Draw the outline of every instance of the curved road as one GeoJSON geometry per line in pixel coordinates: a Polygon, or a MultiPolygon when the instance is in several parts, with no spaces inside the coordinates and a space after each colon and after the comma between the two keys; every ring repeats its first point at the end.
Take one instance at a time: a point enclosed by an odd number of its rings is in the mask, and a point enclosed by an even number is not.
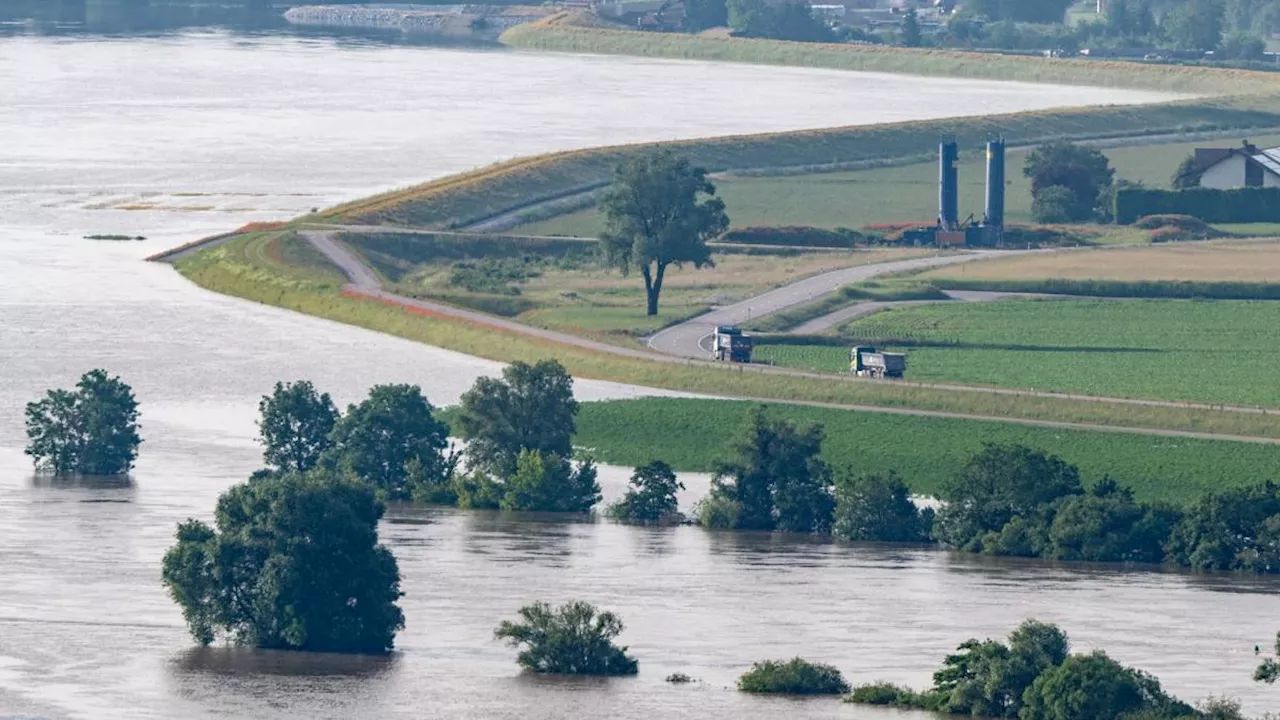
{"type": "Polygon", "coordinates": [[[709,339],[718,325],[740,325],[757,318],[809,303],[846,285],[882,275],[967,262],[989,255],[990,251],[957,255],[936,256],[846,268],[806,278],[746,300],[716,310],[667,328],[650,337],[647,344],[650,348],[667,354],[693,358],[707,358],[711,348],[703,341],[709,339]]]}
{"type": "MultiPolygon", "coordinates": [[[[378,276],[361,260],[336,239],[337,229],[300,231],[300,235],[339,268],[351,282],[343,288],[345,293],[396,305],[429,315],[454,318],[567,345],[649,361],[697,365],[724,371],[749,372],[814,378],[827,382],[880,382],[872,380],[761,365],[728,364],[694,359],[705,355],[664,354],[595,341],[577,336],[534,327],[502,318],[445,304],[400,296],[383,290],[378,276]]],[[[744,396],[709,396],[724,399],[775,402],[862,411],[1002,422],[1033,426],[1206,439],[1233,440],[1264,443],[1280,443],[1280,438],[1272,438],[1145,428],[1138,428],[923,410],[744,396]]],[[[1260,414],[1269,414],[1264,408],[1094,396],[1001,388],[898,381],[901,386],[999,395],[1040,397],[1066,400],[1260,414]]],[[[943,264],[973,259],[976,255],[917,259],[835,271],[809,280],[838,277],[840,283],[847,282],[849,271],[858,271],[863,278],[904,269],[903,264],[934,261],[943,264]]],[[[802,299],[784,294],[774,301],[782,308],[808,300],[806,291],[802,299]]],[[[706,320],[704,316],[684,325],[695,327],[706,320]]],[[[686,332],[683,337],[696,339],[695,332],[686,332]]],[[[378,228],[359,228],[365,232],[376,232],[378,228]]]]}

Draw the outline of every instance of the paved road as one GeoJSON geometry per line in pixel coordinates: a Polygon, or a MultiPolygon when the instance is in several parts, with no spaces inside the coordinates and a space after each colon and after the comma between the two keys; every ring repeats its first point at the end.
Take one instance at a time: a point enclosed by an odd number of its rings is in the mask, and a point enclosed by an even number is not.
{"type": "Polygon", "coordinates": [[[760,317],[809,303],[846,285],[882,275],[967,262],[987,256],[986,251],[965,254],[928,257],[840,269],[807,278],[735,304],[721,308],[663,330],[649,338],[647,346],[665,354],[694,358],[709,358],[709,348],[704,341],[710,337],[718,325],[738,325],[760,317]]]}

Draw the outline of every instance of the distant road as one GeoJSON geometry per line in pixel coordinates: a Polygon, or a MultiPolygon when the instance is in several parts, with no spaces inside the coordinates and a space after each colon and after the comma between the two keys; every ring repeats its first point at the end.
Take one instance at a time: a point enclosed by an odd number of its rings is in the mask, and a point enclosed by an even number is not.
{"type": "Polygon", "coordinates": [[[691,358],[709,358],[710,348],[706,343],[718,325],[741,325],[751,320],[812,302],[846,285],[887,274],[964,263],[990,255],[989,251],[964,254],[920,258],[840,269],[803,279],[757,296],[713,311],[662,330],[649,338],[648,346],[662,353],[691,358]]]}

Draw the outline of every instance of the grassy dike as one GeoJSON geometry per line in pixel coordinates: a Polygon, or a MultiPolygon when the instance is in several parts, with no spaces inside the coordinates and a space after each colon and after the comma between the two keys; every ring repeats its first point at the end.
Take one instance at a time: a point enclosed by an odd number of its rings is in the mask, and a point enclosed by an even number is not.
{"type": "Polygon", "coordinates": [[[600,379],[714,395],[913,409],[997,417],[1280,438],[1280,414],[1250,414],[1175,407],[1154,407],[1105,402],[920,388],[898,383],[857,382],[762,374],[736,367],[648,361],[595,352],[463,321],[427,316],[378,302],[342,296],[338,272],[290,231],[250,233],[177,261],[176,268],[187,278],[207,289],[498,361],[557,359],[576,377],[600,379]]]}
{"type": "MultiPolygon", "coordinates": [[[[1280,446],[1129,435],[1020,426],[1005,423],[884,415],[788,405],[770,405],[770,414],[800,423],[823,423],[827,434],[822,454],[837,470],[850,469],[859,474],[893,471],[900,473],[914,492],[935,495],[946,478],[956,473],[983,442],[1018,443],[1051,452],[1080,467],[1087,484],[1109,475],[1133,488],[1141,500],[1186,503],[1207,491],[1253,484],[1280,477],[1280,446]]],[[[717,460],[725,459],[755,404],[747,402],[648,398],[582,404],[575,444],[591,450],[599,461],[636,466],[660,458],[681,471],[712,471],[717,460]]]]}
{"type": "Polygon", "coordinates": [[[1276,91],[1277,80],[1256,71],[1148,64],[1132,62],[1015,56],[947,50],[836,43],[810,43],[635,31],[580,24],[574,14],[564,13],[540,21],[510,28],[499,37],[506,46],[529,50],[610,54],[726,62],[736,62],[934,76],[1175,91],[1196,94],[1250,94],[1276,91]]]}

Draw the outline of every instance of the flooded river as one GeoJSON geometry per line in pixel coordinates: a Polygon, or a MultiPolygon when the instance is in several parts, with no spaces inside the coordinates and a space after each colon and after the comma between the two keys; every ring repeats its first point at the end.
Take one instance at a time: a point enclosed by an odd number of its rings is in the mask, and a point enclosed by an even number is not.
{"type": "MultiPolygon", "coordinates": [[[[742,696],[726,688],[752,660],[798,654],[836,664],[855,682],[883,679],[924,685],[943,654],[970,635],[1002,635],[1028,615],[1063,624],[1081,648],[1101,647],[1158,675],[1186,699],[1222,692],[1241,697],[1252,712],[1280,708],[1280,695],[1249,682],[1254,648],[1280,629],[1278,586],[1270,581],[995,562],[920,549],[853,548],[768,536],[712,534],[689,528],[656,530],[393,507],[382,533],[402,564],[407,626],[390,658],[324,657],[194,648],[159,582],[159,560],[179,519],[210,514],[217,494],[258,466],[253,424],[257,398],[277,379],[310,378],[346,403],[377,382],[415,381],[437,405],[450,403],[493,363],[199,291],[166,267],[139,261],[156,250],[253,220],[278,219],[353,197],[518,155],[588,145],[1153,98],[1139,93],[646,60],[397,47],[316,39],[191,33],[150,38],[13,37],[0,40],[0,716],[55,718],[882,718],[903,716],[824,701],[771,701],[742,696]],[[34,482],[23,452],[22,404],[96,366],[108,367],[134,385],[143,406],[144,444],[134,483],[120,488],[34,482]],[[546,681],[519,676],[510,651],[491,639],[492,627],[530,600],[586,599],[618,611],[629,626],[623,638],[642,662],[639,678],[602,681],[546,681]],[[89,241],[81,236],[110,233],[147,236],[140,242],[89,241]],[[677,670],[703,682],[674,688],[661,680],[677,670]]],[[[579,382],[584,400],[648,392],[607,383],[579,382]]],[[[626,471],[605,471],[606,497],[619,495],[626,471]]],[[[685,504],[705,491],[707,478],[693,476],[685,504]]]]}

